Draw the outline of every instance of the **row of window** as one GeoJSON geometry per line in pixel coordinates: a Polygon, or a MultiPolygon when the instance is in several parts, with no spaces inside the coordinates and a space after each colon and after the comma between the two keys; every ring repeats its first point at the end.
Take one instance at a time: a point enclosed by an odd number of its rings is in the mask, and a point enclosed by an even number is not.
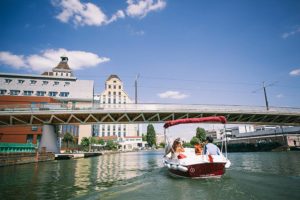
{"type": "MultiPolygon", "coordinates": [[[[109,90],[108,95],[111,95],[111,92],[109,90]]],[[[116,92],[113,92],[114,97],[116,94],[116,92]]],[[[121,92],[117,93],[120,95],[121,95],[121,92]]]]}
{"type": "MultiPolygon", "coordinates": [[[[14,80],[10,79],[5,79],[5,83],[7,84],[9,84],[14,80]]],[[[31,85],[36,85],[37,81],[35,80],[29,80],[31,85]]],[[[20,84],[22,84],[26,81],[24,80],[23,80],[19,79],[17,83],[20,84]]],[[[42,85],[48,85],[49,83],[49,81],[42,81],[42,85]]],[[[53,85],[59,85],[60,83],[59,81],[55,81],[53,85]]],[[[70,82],[64,82],[64,86],[66,86],[70,85],[70,82]]]]}
{"type": "MultiPolygon", "coordinates": [[[[108,85],[108,89],[113,89],[111,88],[116,89],[117,89],[117,86],[115,85],[108,85]]],[[[120,90],[122,88],[120,84],[118,87],[120,90]]]]}
{"type": "MultiPolygon", "coordinates": [[[[9,90],[9,94],[15,96],[19,95],[22,92],[19,90],[9,90]]],[[[23,95],[26,96],[32,96],[34,93],[34,91],[25,91],[27,90],[23,91],[23,95]]],[[[45,91],[37,91],[36,94],[36,96],[45,96],[47,92],[45,91]]],[[[48,94],[48,96],[54,97],[57,96],[58,92],[53,91],[49,91],[48,94]]],[[[69,96],[69,92],[60,92],[59,95],[61,97],[67,97],[69,96]]],[[[7,92],[7,90],[3,89],[0,90],[0,95],[5,95],[7,92]]]]}

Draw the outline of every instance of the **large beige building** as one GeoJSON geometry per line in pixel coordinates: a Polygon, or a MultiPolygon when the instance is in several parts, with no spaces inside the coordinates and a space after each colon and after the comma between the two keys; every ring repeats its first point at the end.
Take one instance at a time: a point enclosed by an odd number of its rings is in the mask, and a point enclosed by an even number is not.
{"type": "MultiPolygon", "coordinates": [[[[97,95],[96,95],[94,99],[97,104],[98,102],[100,106],[106,104],[112,104],[110,105],[119,104],[125,104],[132,103],[127,93],[125,92],[123,84],[120,78],[116,75],[110,75],[106,81],[105,84],[105,89],[101,94],[97,95]]],[[[93,136],[96,136],[106,138],[115,137],[113,138],[118,138],[119,141],[127,137],[139,136],[138,131],[138,125],[130,124],[102,124],[100,125],[94,125],[93,130],[93,136]]]]}

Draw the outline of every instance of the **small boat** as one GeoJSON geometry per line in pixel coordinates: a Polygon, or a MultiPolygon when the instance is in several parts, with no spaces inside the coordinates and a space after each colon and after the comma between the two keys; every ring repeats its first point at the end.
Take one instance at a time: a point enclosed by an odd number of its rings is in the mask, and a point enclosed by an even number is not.
{"type": "MultiPolygon", "coordinates": [[[[222,152],[223,148],[223,141],[222,143],[222,147],[219,155],[197,155],[194,148],[184,148],[184,152],[175,154],[169,153],[163,157],[163,161],[164,165],[172,175],[181,177],[192,178],[219,178],[225,173],[225,169],[230,167],[231,163],[227,157],[227,151],[226,140],[224,141],[225,147],[225,156],[222,152]]],[[[218,116],[214,117],[190,118],[168,121],[164,124],[165,132],[164,130],[166,145],[166,153],[170,151],[171,146],[166,133],[166,129],[171,126],[179,124],[194,123],[226,123],[226,118],[222,116],[218,116]]]]}

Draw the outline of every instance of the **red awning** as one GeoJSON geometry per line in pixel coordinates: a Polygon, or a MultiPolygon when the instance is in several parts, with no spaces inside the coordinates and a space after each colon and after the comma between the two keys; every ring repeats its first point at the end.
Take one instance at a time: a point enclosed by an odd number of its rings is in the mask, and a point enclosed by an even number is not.
{"type": "Polygon", "coordinates": [[[216,116],[214,117],[207,117],[197,118],[193,118],[181,119],[168,121],[164,124],[164,128],[168,128],[168,127],[180,124],[193,123],[204,123],[213,122],[221,123],[225,124],[227,121],[225,117],[223,116],[216,116]]]}

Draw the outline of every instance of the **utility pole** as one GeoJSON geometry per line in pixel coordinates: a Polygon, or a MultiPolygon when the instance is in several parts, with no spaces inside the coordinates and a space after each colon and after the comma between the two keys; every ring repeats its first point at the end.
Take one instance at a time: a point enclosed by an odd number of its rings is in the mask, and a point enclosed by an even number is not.
{"type": "MultiPolygon", "coordinates": [[[[137,86],[138,83],[137,82],[139,78],[140,75],[138,73],[135,80],[135,104],[139,103],[138,102],[138,95],[137,97],[138,93],[137,86]]],[[[137,136],[141,135],[140,134],[139,131],[140,133],[140,128],[138,123],[137,127],[138,126],[137,132],[137,136]]]]}
{"type": "Polygon", "coordinates": [[[137,94],[138,96],[137,91],[138,93],[137,89],[137,85],[138,83],[137,82],[140,75],[138,73],[135,80],[135,104],[139,103],[138,102],[138,98],[137,94]]]}
{"type": "Polygon", "coordinates": [[[263,82],[263,86],[264,94],[265,99],[266,109],[269,110],[269,108],[267,96],[266,89],[265,82],[263,82]]]}

